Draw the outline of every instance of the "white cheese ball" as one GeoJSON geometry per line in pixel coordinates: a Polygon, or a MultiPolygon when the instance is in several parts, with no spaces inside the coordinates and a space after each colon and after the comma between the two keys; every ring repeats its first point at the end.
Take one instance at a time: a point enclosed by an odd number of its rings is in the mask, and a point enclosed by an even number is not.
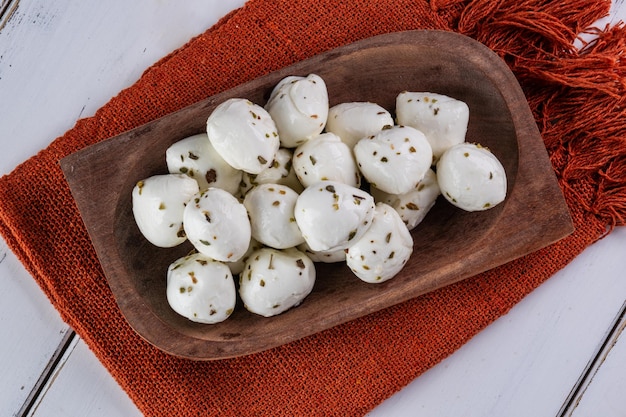
{"type": "Polygon", "coordinates": [[[166,295],[168,303],[175,312],[195,322],[209,324],[219,323],[227,319],[234,310],[236,302],[236,288],[230,269],[223,263],[216,261],[201,254],[197,253],[179,259],[168,266],[166,295]]]}
{"type": "Polygon", "coordinates": [[[258,174],[252,174],[244,173],[242,177],[242,181],[240,185],[240,190],[243,195],[256,185],[269,183],[285,185],[300,193],[304,188],[298,179],[293,168],[292,159],[293,153],[291,149],[283,148],[279,148],[275,157],[271,165],[267,168],[258,174]]]}
{"type": "Polygon", "coordinates": [[[138,182],[132,190],[132,209],[135,221],[141,233],[149,242],[158,247],[168,248],[176,246],[187,239],[183,227],[183,214],[186,204],[199,190],[197,182],[193,179],[183,174],[155,175],[138,182]]]}
{"type": "Polygon", "coordinates": [[[218,188],[210,188],[203,192],[196,194],[186,206],[183,215],[183,225],[188,238],[198,252],[219,261],[230,262],[236,261],[244,255],[249,246],[251,235],[251,227],[245,207],[232,195],[226,191],[218,188]]]}
{"type": "Polygon", "coordinates": [[[374,214],[374,200],[372,196],[363,190],[335,181],[323,181],[306,188],[297,199],[294,212],[296,220],[306,242],[313,251],[331,251],[344,249],[362,236],[369,227],[374,214]]]}
{"type": "Polygon", "coordinates": [[[273,90],[265,107],[275,122],[280,136],[281,146],[288,148],[293,148],[316,136],[322,132],[327,120],[329,107],[328,94],[325,82],[322,78],[315,74],[311,74],[306,77],[296,76],[289,76],[280,81],[273,90]]]}
{"type": "Polygon", "coordinates": [[[211,144],[206,133],[202,133],[182,139],[170,146],[166,151],[166,164],[170,173],[182,173],[195,179],[198,183],[201,191],[211,187],[221,188],[233,194],[238,192],[240,183],[242,178],[242,171],[234,168],[227,163],[215,150],[211,144]]]}
{"type": "Polygon", "coordinates": [[[428,141],[422,132],[411,127],[405,126],[395,126],[383,130],[376,135],[361,139],[355,146],[353,150],[361,173],[372,185],[381,190],[393,194],[400,194],[405,193],[412,189],[422,180],[432,163],[432,151],[428,141]]]}
{"type": "Polygon", "coordinates": [[[311,292],[315,283],[316,273],[313,262],[303,253],[293,248],[282,251],[270,248],[263,248],[251,254],[245,265],[239,281],[239,293],[246,309],[253,313],[266,317],[275,316],[301,303],[311,292]]]}
{"type": "Polygon", "coordinates": [[[250,221],[252,237],[261,243],[276,249],[284,249],[297,246],[305,241],[296,223],[294,215],[294,209],[298,194],[289,187],[278,184],[262,184],[255,187],[246,194],[243,203],[247,210],[250,221]]]}
{"type": "Polygon", "coordinates": [[[354,187],[359,187],[360,183],[360,174],[350,148],[336,135],[332,133],[325,133],[311,139],[298,147],[294,150],[293,165],[294,170],[300,182],[306,187],[320,181],[336,181],[344,183],[354,187]]]}
{"type": "Polygon", "coordinates": [[[369,102],[347,102],[338,104],[330,108],[326,125],[326,131],[331,132],[339,136],[343,142],[347,144],[351,150],[359,140],[365,137],[375,135],[386,126],[394,126],[394,121],[390,113],[385,109],[377,104],[369,102]]]}
{"type": "Polygon", "coordinates": [[[445,152],[437,163],[437,178],[442,195],[455,206],[467,211],[482,211],[493,207],[505,200],[507,189],[507,180],[505,170],[497,157],[486,148],[476,144],[464,143],[452,147],[445,152]]]}
{"type": "Polygon", "coordinates": [[[382,202],[388,204],[396,210],[410,231],[422,222],[426,215],[435,204],[440,192],[436,174],[432,169],[429,169],[423,179],[418,183],[416,187],[404,194],[389,194],[375,188],[371,187],[370,191],[376,202],[382,202]]]}
{"type": "Polygon", "coordinates": [[[306,242],[302,244],[297,246],[297,249],[305,253],[313,262],[328,263],[332,263],[345,262],[346,258],[345,249],[341,249],[329,251],[315,251],[310,248],[306,242]]]}
{"type": "Polygon", "coordinates": [[[464,143],[469,119],[469,108],[465,102],[444,95],[427,92],[401,92],[396,99],[397,124],[411,126],[423,132],[431,145],[435,159],[439,158],[445,150],[454,145],[464,143]]]}
{"type": "Polygon", "coordinates": [[[243,271],[244,265],[248,259],[251,253],[263,247],[264,246],[253,238],[252,237],[249,246],[247,250],[241,258],[236,261],[230,262],[224,262],[230,269],[233,276],[238,275],[243,271]]]}
{"type": "Polygon", "coordinates": [[[374,219],[371,226],[361,238],[348,248],[346,255],[347,265],[358,278],[369,283],[381,283],[394,277],[404,266],[411,256],[413,249],[413,240],[407,228],[397,212],[389,205],[382,203],[377,203],[374,219]]]}
{"type": "Polygon", "coordinates": [[[270,166],[280,145],[277,128],[272,118],[263,107],[241,98],[233,98],[225,101],[216,107],[207,120],[207,132],[210,142],[222,158],[230,165],[236,169],[250,173],[257,174],[266,168],[270,166]]]}

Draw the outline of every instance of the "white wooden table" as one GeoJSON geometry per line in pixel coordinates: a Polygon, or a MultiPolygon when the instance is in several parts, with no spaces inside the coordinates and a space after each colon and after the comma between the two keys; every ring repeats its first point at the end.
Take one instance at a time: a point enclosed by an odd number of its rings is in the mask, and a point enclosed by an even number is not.
{"type": "MultiPolygon", "coordinates": [[[[620,228],[585,252],[467,344],[374,410],[370,416],[575,416],[626,416],[626,335],[621,334],[626,324],[626,228],[620,228]]],[[[72,127],[78,118],[90,116],[113,96],[137,80],[145,68],[207,28],[232,9],[240,7],[245,0],[128,1],[2,0],[0,11],[0,174],[5,174],[72,127]]],[[[0,239],[0,341],[0,416],[137,416],[141,414],[80,339],[69,329],[7,246],[0,239]]],[[[626,6],[617,0],[611,18],[626,20],[626,6]]]]}

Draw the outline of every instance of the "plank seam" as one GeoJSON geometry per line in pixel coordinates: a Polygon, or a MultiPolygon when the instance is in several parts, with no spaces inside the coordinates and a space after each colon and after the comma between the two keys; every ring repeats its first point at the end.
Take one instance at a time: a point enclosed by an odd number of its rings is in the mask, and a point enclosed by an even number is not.
{"type": "Polygon", "coordinates": [[[576,382],[558,413],[556,417],[571,417],[594,378],[623,331],[626,327],[626,300],[619,311],[611,325],[602,344],[598,348],[576,382]]]}
{"type": "Polygon", "coordinates": [[[0,5],[0,32],[3,29],[17,9],[19,4],[19,0],[11,0],[5,1],[0,5]]]}
{"type": "Polygon", "coordinates": [[[58,347],[52,355],[46,366],[20,409],[15,417],[22,417],[31,416],[35,410],[51,381],[53,381],[59,369],[64,363],[63,359],[76,343],[78,338],[74,331],[68,330],[60,342],[58,347]]]}

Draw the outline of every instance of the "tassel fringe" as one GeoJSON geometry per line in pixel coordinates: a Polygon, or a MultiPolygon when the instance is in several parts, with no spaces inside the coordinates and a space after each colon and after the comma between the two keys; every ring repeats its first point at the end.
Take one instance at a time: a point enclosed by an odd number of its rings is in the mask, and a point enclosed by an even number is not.
{"type": "Polygon", "coordinates": [[[622,23],[600,29],[592,25],[609,12],[610,1],[579,0],[576,4],[542,0],[475,0],[468,3],[458,21],[458,31],[472,37],[487,45],[506,61],[518,79],[526,95],[549,153],[556,173],[570,207],[576,204],[599,218],[607,227],[607,232],[618,225],[626,225],[626,60],[626,29],[622,23]],[[593,41],[583,41],[581,34],[592,35],[593,41]],[[573,45],[577,39],[582,46],[578,48],[573,45]]]}

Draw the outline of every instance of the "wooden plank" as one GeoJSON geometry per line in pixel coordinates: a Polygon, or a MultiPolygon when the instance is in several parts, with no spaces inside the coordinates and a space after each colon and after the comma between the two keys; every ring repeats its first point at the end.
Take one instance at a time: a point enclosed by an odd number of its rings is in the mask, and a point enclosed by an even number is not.
{"type": "Polygon", "coordinates": [[[626,398],[622,390],[626,385],[626,375],[625,371],[626,357],[626,336],[624,332],[626,325],[626,301],[625,301],[608,338],[589,368],[577,390],[573,392],[571,399],[567,404],[563,412],[559,417],[581,417],[593,415],[602,416],[626,416],[626,398]]]}
{"type": "Polygon", "coordinates": [[[107,371],[103,368],[84,342],[80,339],[76,338],[59,363],[56,370],[42,390],[42,394],[25,416],[30,417],[87,416],[117,416],[132,417],[141,415],[127,395],[121,391],[119,387],[107,371]],[[71,387],[71,391],[67,391],[67,387],[71,387]]]}
{"type": "Polygon", "coordinates": [[[100,2],[94,0],[77,2],[69,0],[52,0],[44,2],[33,0],[22,0],[0,33],[0,125],[0,149],[2,156],[0,163],[0,174],[6,173],[72,127],[77,119],[90,116],[113,96],[136,81],[147,67],[214,24],[222,15],[243,4],[243,0],[225,2],[217,0],[188,0],[183,8],[176,2],[158,2],[142,0],[129,3],[123,0],[100,2]]]}
{"type": "Polygon", "coordinates": [[[10,0],[3,0],[0,4],[0,32],[2,29],[9,20],[17,8],[18,4],[19,4],[19,0],[12,1],[10,0]]]}
{"type": "MultiPolygon", "coordinates": [[[[623,281],[623,271],[626,264],[623,259],[626,248],[626,228],[621,228],[612,235],[588,249],[570,264],[492,325],[449,358],[435,367],[377,408],[369,417],[394,417],[416,412],[426,415],[505,415],[510,416],[551,415],[580,417],[590,415],[622,416],[626,412],[602,413],[597,407],[610,403],[617,409],[623,409],[626,402],[620,388],[626,385],[623,369],[626,338],[622,336],[619,343],[610,341],[611,330],[620,311],[619,304],[626,300],[626,287],[623,281]],[[611,366],[616,366],[617,372],[603,372],[600,378],[586,378],[588,369],[597,365],[599,347],[605,346],[608,333],[610,347],[614,342],[622,349],[612,355],[611,366]],[[583,400],[579,398],[572,402],[571,393],[577,393],[581,385],[589,392],[583,400]],[[580,408],[574,408],[577,401],[581,401],[580,408]]],[[[596,23],[598,27],[626,21],[626,1],[614,0],[609,15],[596,23]]],[[[618,327],[624,328],[623,316],[618,327]]]]}
{"type": "Polygon", "coordinates": [[[59,367],[64,358],[67,354],[68,349],[75,344],[78,337],[74,332],[68,329],[63,338],[36,382],[28,396],[23,403],[17,415],[21,416],[25,415],[31,411],[33,407],[39,400],[46,387],[51,383],[51,376],[58,372],[59,367]]]}
{"type": "MultiPolygon", "coordinates": [[[[53,139],[72,127],[78,118],[90,116],[116,93],[134,82],[148,66],[214,24],[217,19],[232,9],[241,6],[244,1],[188,0],[183,8],[176,2],[155,2],[148,0],[129,2],[118,0],[107,2],[92,1],[76,2],[69,0],[16,0],[2,2],[0,25],[0,155],[0,175],[8,173],[18,164],[49,144],[53,139]]],[[[3,284],[3,301],[0,305],[0,337],[3,341],[0,351],[0,415],[17,415],[32,392],[36,392],[41,376],[62,347],[64,339],[70,330],[14,255],[0,238],[0,280],[3,284]]]]}
{"type": "MultiPolygon", "coordinates": [[[[48,300],[12,252],[8,249],[4,240],[0,239],[0,280],[3,284],[3,301],[0,305],[0,338],[4,341],[0,347],[0,367],[4,370],[0,375],[0,415],[16,415],[39,385],[42,372],[53,363],[52,359],[58,353],[63,340],[71,331],[61,319],[48,300]]],[[[28,67],[34,66],[37,61],[37,55],[31,55],[28,48],[20,49],[20,39],[28,46],[30,40],[21,29],[26,10],[30,10],[27,2],[22,2],[23,14],[18,24],[16,12],[20,1],[2,1],[0,22],[0,98],[0,151],[3,155],[0,161],[0,175],[9,172],[18,162],[20,152],[30,155],[47,143],[43,136],[20,137],[19,132],[25,129],[20,126],[29,112],[37,119],[44,119],[49,112],[45,107],[32,109],[32,102],[36,102],[32,96],[31,108],[14,106],[29,78],[28,67]],[[18,58],[20,54],[30,56],[30,61],[18,58]],[[22,73],[21,78],[10,75],[22,73]],[[25,66],[20,66],[19,61],[24,61],[25,66]]],[[[45,83],[40,81],[37,88],[42,89],[45,83]]],[[[38,123],[30,123],[31,127],[38,123]]]]}
{"type": "Polygon", "coordinates": [[[22,406],[37,383],[40,375],[56,352],[60,343],[70,330],[61,320],[58,314],[16,257],[6,246],[4,240],[0,239],[0,283],[2,283],[2,301],[0,307],[0,370],[0,415],[14,415],[22,406]]]}
{"type": "MultiPolygon", "coordinates": [[[[604,340],[626,298],[626,281],[623,276],[626,265],[626,227],[622,227],[609,236],[587,249],[568,266],[556,274],[517,305],[513,309],[471,340],[458,351],[379,406],[368,417],[400,417],[419,409],[420,415],[507,416],[557,416],[590,360],[597,352],[598,342],[604,340]]],[[[606,415],[592,413],[579,415],[606,415]]]]}

